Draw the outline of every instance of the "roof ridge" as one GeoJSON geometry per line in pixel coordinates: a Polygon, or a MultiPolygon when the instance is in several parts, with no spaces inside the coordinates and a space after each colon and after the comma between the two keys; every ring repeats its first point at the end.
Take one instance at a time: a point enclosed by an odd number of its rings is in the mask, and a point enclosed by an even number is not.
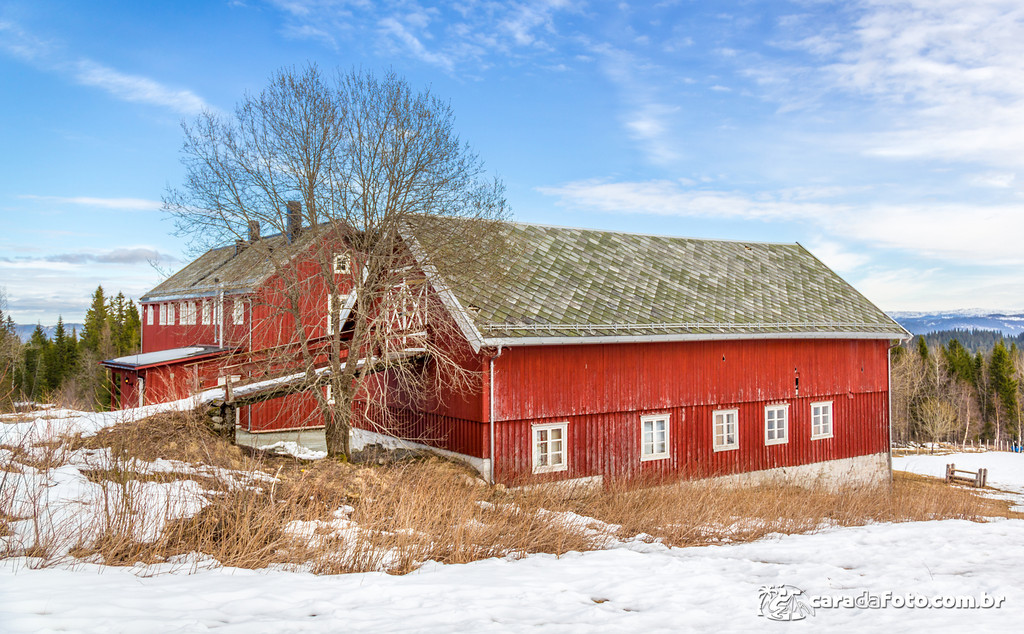
{"type": "Polygon", "coordinates": [[[699,242],[746,244],[781,246],[799,246],[798,242],[763,241],[720,238],[705,238],[690,236],[681,236],[652,233],[624,231],[583,227],[577,227],[534,222],[512,221],[506,221],[511,225],[527,227],[539,227],[544,228],[594,232],[600,233],[680,240],[687,240],[699,242]]]}

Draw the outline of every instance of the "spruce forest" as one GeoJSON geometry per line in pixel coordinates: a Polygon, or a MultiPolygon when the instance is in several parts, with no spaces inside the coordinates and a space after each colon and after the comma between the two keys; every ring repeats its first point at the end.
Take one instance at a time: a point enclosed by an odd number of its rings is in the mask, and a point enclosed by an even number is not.
{"type": "Polygon", "coordinates": [[[16,402],[54,403],[64,407],[82,410],[108,409],[110,401],[108,372],[97,363],[101,360],[140,352],[141,324],[136,304],[121,293],[107,298],[101,285],[95,291],[81,332],[65,329],[62,317],[58,320],[53,336],[49,337],[38,324],[27,342],[22,343],[17,336],[13,319],[0,302],[0,411],[9,411],[16,402]]]}

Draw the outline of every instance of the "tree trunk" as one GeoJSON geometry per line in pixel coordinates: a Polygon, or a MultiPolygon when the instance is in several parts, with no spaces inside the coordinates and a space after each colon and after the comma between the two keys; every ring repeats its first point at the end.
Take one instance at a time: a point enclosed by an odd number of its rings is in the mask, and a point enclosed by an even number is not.
{"type": "Polygon", "coordinates": [[[334,403],[325,419],[325,438],[329,457],[337,458],[347,461],[350,456],[350,436],[353,398],[352,394],[335,392],[334,403]]]}

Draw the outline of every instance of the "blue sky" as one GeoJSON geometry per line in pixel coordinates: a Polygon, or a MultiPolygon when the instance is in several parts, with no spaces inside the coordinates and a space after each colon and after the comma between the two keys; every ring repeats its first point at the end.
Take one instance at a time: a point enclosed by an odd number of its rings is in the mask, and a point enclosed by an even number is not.
{"type": "Polygon", "coordinates": [[[391,69],[452,102],[460,134],[505,182],[515,218],[522,221],[698,237],[801,242],[885,310],[1024,309],[1024,124],[1024,5],[1017,1],[954,2],[946,0],[743,2],[550,2],[281,0],[138,2],[12,1],[0,2],[0,287],[6,290],[8,310],[19,323],[81,321],[96,285],[137,298],[193,256],[160,209],[161,196],[182,178],[180,124],[207,108],[229,113],[245,92],[258,92],[278,67],[315,62],[324,68],[391,69]]]}

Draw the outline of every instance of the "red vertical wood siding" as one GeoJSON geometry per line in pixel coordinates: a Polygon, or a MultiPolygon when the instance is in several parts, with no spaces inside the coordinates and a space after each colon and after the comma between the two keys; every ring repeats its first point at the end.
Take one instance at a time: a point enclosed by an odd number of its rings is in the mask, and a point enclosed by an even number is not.
{"type": "Polygon", "coordinates": [[[532,475],[532,423],[568,421],[568,470],[548,477],[632,475],[654,472],[692,477],[776,468],[888,451],[888,341],[847,340],[758,340],[750,341],[693,342],[509,348],[495,361],[496,435],[496,478],[507,482],[532,475]],[[670,458],[640,462],[640,415],[663,412],[670,413],[670,458]],[[738,409],[739,449],[714,452],[712,412],[719,409],[738,409]],[[764,445],[764,407],[775,403],[789,403],[788,443],[764,445]],[[833,401],[833,438],[810,441],[810,402],[833,401]],[[800,377],[798,394],[795,378],[800,377]]]}

